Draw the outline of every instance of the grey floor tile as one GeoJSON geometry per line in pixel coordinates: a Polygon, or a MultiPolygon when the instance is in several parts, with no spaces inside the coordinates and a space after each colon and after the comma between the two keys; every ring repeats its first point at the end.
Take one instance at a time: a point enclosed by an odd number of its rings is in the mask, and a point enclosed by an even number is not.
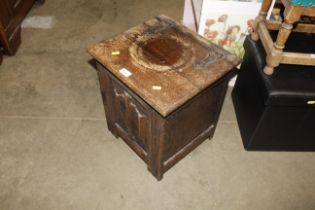
{"type": "Polygon", "coordinates": [[[200,147],[189,155],[167,173],[161,182],[157,182],[148,172],[145,165],[121,139],[115,139],[104,127],[105,121],[55,120],[2,120],[0,146],[0,172],[1,176],[0,183],[1,190],[0,197],[1,206],[6,209],[179,209],[310,209],[314,204],[314,194],[315,184],[311,182],[315,174],[315,170],[312,166],[315,156],[310,153],[277,153],[247,152],[242,148],[236,124],[220,124],[213,140],[204,142],[200,147]]]}
{"type": "Polygon", "coordinates": [[[164,14],[180,21],[183,13],[183,2],[179,0],[169,1],[159,1],[141,0],[137,1],[129,0],[122,1],[82,0],[71,1],[58,0],[54,1],[47,1],[42,7],[38,7],[32,10],[29,16],[55,16],[55,26],[51,29],[29,29],[25,28],[22,35],[24,40],[17,54],[38,51],[49,51],[51,50],[58,51],[62,50],[67,51],[80,51],[104,39],[126,30],[144,21],[152,18],[160,14],[164,14]]]}
{"type": "Polygon", "coordinates": [[[235,111],[234,109],[232,100],[231,95],[233,88],[234,87],[228,87],[226,94],[226,96],[224,100],[223,106],[220,114],[219,121],[222,122],[231,123],[236,122],[236,118],[235,111]]]}
{"type": "Polygon", "coordinates": [[[244,150],[240,136],[230,95],[231,87],[228,91],[214,138],[210,141],[206,141],[166,173],[160,183],[147,171],[146,166],[121,139],[117,139],[107,130],[96,71],[88,62],[91,57],[85,52],[85,48],[159,14],[165,14],[179,21],[182,17],[183,7],[183,0],[165,1],[135,0],[113,1],[105,0],[54,0],[32,10],[29,16],[54,16],[57,22],[52,29],[34,29],[26,28],[22,30],[22,44],[16,56],[6,58],[0,68],[0,209],[11,210],[57,209],[62,210],[94,209],[99,210],[126,210],[132,209],[173,210],[177,209],[216,210],[271,209],[276,210],[315,209],[315,182],[314,153],[290,152],[249,152],[244,150]]]}
{"type": "Polygon", "coordinates": [[[9,58],[0,67],[0,116],[38,116],[71,117],[83,117],[104,118],[104,114],[96,70],[88,63],[89,56],[82,53],[47,53],[37,53],[27,54],[9,58]]]}
{"type": "MultiPolygon", "coordinates": [[[[200,204],[197,209],[280,209],[313,209],[315,205],[315,183],[313,179],[315,172],[313,165],[315,158],[314,153],[292,152],[251,152],[245,151],[242,145],[237,125],[232,123],[220,123],[217,128],[214,138],[210,141],[206,141],[165,176],[166,179],[176,173],[177,179],[183,185],[187,185],[191,184],[190,188],[199,188],[203,190],[198,199],[200,199],[204,196],[209,199],[199,200],[200,204]]],[[[197,198],[193,197],[190,201],[197,198]]]]}

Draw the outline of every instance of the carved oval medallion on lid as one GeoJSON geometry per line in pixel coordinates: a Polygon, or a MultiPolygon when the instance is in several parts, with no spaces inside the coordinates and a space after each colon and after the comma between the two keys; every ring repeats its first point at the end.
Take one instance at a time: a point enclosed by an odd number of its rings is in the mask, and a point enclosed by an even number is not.
{"type": "Polygon", "coordinates": [[[148,69],[163,72],[173,70],[177,70],[185,66],[190,63],[193,57],[192,51],[189,47],[189,43],[183,41],[180,37],[174,36],[167,36],[160,35],[156,36],[144,36],[140,37],[133,43],[129,49],[130,54],[132,59],[132,63],[137,66],[144,67],[148,69]]]}

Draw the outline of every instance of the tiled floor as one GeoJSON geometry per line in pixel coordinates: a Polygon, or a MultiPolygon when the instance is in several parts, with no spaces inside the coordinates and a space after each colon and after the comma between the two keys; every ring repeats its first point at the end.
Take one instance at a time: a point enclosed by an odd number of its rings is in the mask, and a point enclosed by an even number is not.
{"type": "Polygon", "coordinates": [[[163,1],[135,0],[114,1],[106,0],[47,0],[45,4],[32,10],[29,16],[54,16],[56,21],[53,29],[23,29],[23,42],[16,56],[6,58],[0,68],[0,210],[30,210],[41,209],[76,210],[85,209],[108,210],[147,209],[156,210],[190,209],[203,210],[220,209],[224,210],[271,209],[276,210],[315,209],[315,153],[261,152],[246,152],[242,145],[229,92],[228,92],[214,139],[205,142],[164,175],[162,182],[157,182],[146,169],[146,165],[119,139],[115,139],[107,129],[96,72],[89,63],[90,56],[85,52],[85,48],[154,16],[163,13],[177,20],[181,19],[183,8],[183,0],[163,1]]]}

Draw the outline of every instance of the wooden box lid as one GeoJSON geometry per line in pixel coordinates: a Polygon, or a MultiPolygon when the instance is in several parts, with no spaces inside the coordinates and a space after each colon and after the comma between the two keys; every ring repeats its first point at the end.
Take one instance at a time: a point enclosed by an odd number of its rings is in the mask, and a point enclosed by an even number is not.
{"type": "Polygon", "coordinates": [[[152,19],[100,43],[88,49],[88,52],[99,62],[103,65],[114,75],[126,85],[164,117],[173,111],[200,92],[232,70],[240,61],[237,57],[233,55],[183,26],[163,14],[152,19]]]}

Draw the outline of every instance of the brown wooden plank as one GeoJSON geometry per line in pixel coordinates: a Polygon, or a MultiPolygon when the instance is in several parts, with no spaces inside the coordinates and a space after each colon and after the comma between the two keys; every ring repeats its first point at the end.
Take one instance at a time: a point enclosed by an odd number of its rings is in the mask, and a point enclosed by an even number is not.
{"type": "Polygon", "coordinates": [[[300,53],[292,52],[283,52],[282,59],[281,58],[281,63],[291,64],[302,65],[315,65],[315,54],[300,53]]]}
{"type": "MultiPolygon", "coordinates": [[[[300,23],[291,31],[296,32],[311,33],[315,33],[315,25],[312,24],[308,24],[300,23]]],[[[266,27],[270,30],[279,30],[281,26],[282,23],[281,22],[273,21],[266,21],[266,27]]]]}
{"type": "Polygon", "coordinates": [[[88,49],[89,53],[109,70],[114,75],[148,103],[163,116],[166,116],[195,95],[210,85],[230,71],[236,65],[241,61],[238,58],[219,47],[207,41],[207,40],[178,23],[163,15],[162,15],[128,30],[123,33],[102,42],[88,49]],[[132,74],[128,78],[119,71],[124,68],[132,74]]]}

